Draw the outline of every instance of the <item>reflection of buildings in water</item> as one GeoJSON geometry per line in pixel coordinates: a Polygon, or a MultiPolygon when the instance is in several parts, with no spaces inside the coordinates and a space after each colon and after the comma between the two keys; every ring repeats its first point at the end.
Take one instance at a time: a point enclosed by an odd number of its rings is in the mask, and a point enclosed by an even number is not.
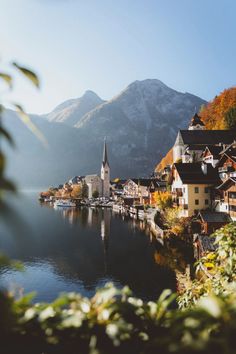
{"type": "Polygon", "coordinates": [[[110,231],[111,215],[111,211],[108,209],[104,209],[102,210],[101,227],[101,236],[103,244],[104,256],[104,267],[105,273],[107,273],[108,263],[108,253],[109,243],[110,231]]]}
{"type": "Polygon", "coordinates": [[[88,208],[88,213],[87,224],[90,226],[92,226],[92,219],[93,209],[92,208],[88,208]]]}

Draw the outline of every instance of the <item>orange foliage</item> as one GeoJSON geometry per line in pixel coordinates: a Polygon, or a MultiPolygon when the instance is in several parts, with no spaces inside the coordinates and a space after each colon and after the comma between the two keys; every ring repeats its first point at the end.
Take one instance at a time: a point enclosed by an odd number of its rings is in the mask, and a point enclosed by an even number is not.
{"type": "Polygon", "coordinates": [[[162,170],[168,165],[172,164],[173,162],[173,151],[174,150],[170,149],[167,154],[166,154],[158,165],[157,165],[155,170],[157,171],[157,172],[162,170]]]}
{"type": "Polygon", "coordinates": [[[226,127],[224,121],[224,116],[227,111],[231,108],[236,106],[236,87],[232,87],[223,91],[219,96],[217,96],[203,108],[199,114],[206,126],[206,129],[214,130],[219,129],[225,129],[226,127]]]}

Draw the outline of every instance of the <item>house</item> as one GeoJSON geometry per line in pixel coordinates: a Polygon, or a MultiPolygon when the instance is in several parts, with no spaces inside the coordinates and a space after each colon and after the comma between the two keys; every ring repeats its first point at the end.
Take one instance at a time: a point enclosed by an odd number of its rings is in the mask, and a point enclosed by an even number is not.
{"type": "Polygon", "coordinates": [[[201,210],[197,216],[195,220],[199,221],[201,225],[201,234],[204,234],[209,235],[213,233],[218,229],[222,227],[231,221],[230,217],[227,213],[208,210],[201,210]]]}
{"type": "Polygon", "coordinates": [[[197,261],[198,260],[204,256],[209,252],[213,252],[215,251],[217,247],[214,242],[215,242],[215,239],[206,235],[194,234],[193,239],[194,257],[197,261]]]}
{"type": "Polygon", "coordinates": [[[86,176],[75,176],[71,178],[68,182],[68,184],[73,185],[81,184],[83,181],[85,177],[86,176]]]}
{"type": "Polygon", "coordinates": [[[203,152],[201,156],[202,160],[206,163],[210,163],[215,168],[218,163],[220,158],[220,154],[222,151],[224,147],[220,144],[220,145],[211,146],[207,146],[203,152]]]}
{"type": "Polygon", "coordinates": [[[152,201],[154,197],[154,193],[158,191],[165,191],[166,189],[166,182],[158,179],[146,178],[142,178],[138,179],[134,178],[132,179],[128,179],[124,185],[124,189],[123,187],[125,197],[131,197],[135,199],[137,199],[138,198],[140,203],[143,204],[150,204],[152,201]]]}
{"type": "Polygon", "coordinates": [[[180,216],[189,217],[197,213],[199,210],[206,209],[212,206],[212,198],[211,191],[213,186],[218,184],[220,180],[218,174],[217,169],[213,169],[212,165],[198,162],[196,163],[184,163],[180,162],[174,164],[172,175],[172,187],[171,185],[173,200],[180,209],[180,216]]]}
{"type": "Polygon", "coordinates": [[[221,179],[224,180],[228,178],[229,177],[236,177],[236,142],[233,142],[233,143],[226,147],[220,154],[220,158],[218,162],[217,166],[221,179]]]}
{"type": "Polygon", "coordinates": [[[200,126],[198,122],[196,125],[190,123],[189,130],[180,130],[177,135],[175,143],[173,147],[173,161],[175,162],[181,159],[184,160],[186,151],[187,151],[193,155],[194,162],[199,161],[202,154],[206,147],[224,144],[228,145],[232,143],[235,139],[235,131],[229,130],[205,130],[204,125],[200,130],[199,128],[200,126]]]}
{"type": "Polygon", "coordinates": [[[218,200],[216,199],[217,204],[216,207],[217,210],[227,212],[233,221],[236,221],[236,177],[228,177],[223,183],[219,185],[216,189],[221,192],[219,196],[218,200]]]}
{"type": "Polygon", "coordinates": [[[128,198],[126,197],[132,198],[136,200],[138,199],[140,203],[147,204],[149,203],[150,197],[149,188],[151,181],[151,179],[146,179],[142,178],[138,179],[134,178],[132,179],[128,179],[124,185],[124,197],[128,198]]]}
{"type": "Polygon", "coordinates": [[[125,182],[126,184],[126,179],[122,179],[116,178],[111,183],[111,194],[113,199],[116,200],[120,198],[123,194],[124,192],[123,190],[125,182]]]}

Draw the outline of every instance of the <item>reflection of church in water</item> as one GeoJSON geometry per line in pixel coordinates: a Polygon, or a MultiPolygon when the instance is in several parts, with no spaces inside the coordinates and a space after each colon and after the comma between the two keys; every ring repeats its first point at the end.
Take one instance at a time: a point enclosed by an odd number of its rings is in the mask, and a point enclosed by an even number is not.
{"type": "Polygon", "coordinates": [[[89,227],[98,227],[99,232],[101,239],[103,249],[104,257],[104,262],[105,274],[107,271],[108,257],[109,239],[110,235],[111,213],[110,208],[95,209],[90,207],[85,207],[80,209],[69,209],[63,210],[63,218],[67,218],[70,224],[74,224],[78,222],[85,225],[89,227]]]}

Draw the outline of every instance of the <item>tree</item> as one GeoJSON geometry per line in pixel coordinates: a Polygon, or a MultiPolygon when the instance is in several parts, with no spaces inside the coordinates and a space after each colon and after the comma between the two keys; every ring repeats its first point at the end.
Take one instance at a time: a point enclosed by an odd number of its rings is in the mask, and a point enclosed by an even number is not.
{"type": "Polygon", "coordinates": [[[99,193],[98,190],[96,190],[92,193],[92,197],[96,199],[97,198],[99,197],[99,193]]]}
{"type": "Polygon", "coordinates": [[[82,183],[81,192],[81,193],[80,197],[83,198],[88,198],[88,186],[84,180],[82,183]]]}
{"type": "Polygon", "coordinates": [[[170,208],[172,205],[172,198],[171,193],[167,192],[158,192],[155,197],[157,206],[158,206],[160,210],[165,210],[166,208],[170,208]]]}
{"type": "Polygon", "coordinates": [[[224,117],[225,125],[226,129],[232,130],[236,130],[236,107],[234,107],[230,108],[225,114],[224,117]]]}
{"type": "Polygon", "coordinates": [[[81,189],[82,189],[80,184],[76,185],[74,185],[72,190],[71,193],[71,197],[73,198],[77,198],[81,197],[81,189]]]}

